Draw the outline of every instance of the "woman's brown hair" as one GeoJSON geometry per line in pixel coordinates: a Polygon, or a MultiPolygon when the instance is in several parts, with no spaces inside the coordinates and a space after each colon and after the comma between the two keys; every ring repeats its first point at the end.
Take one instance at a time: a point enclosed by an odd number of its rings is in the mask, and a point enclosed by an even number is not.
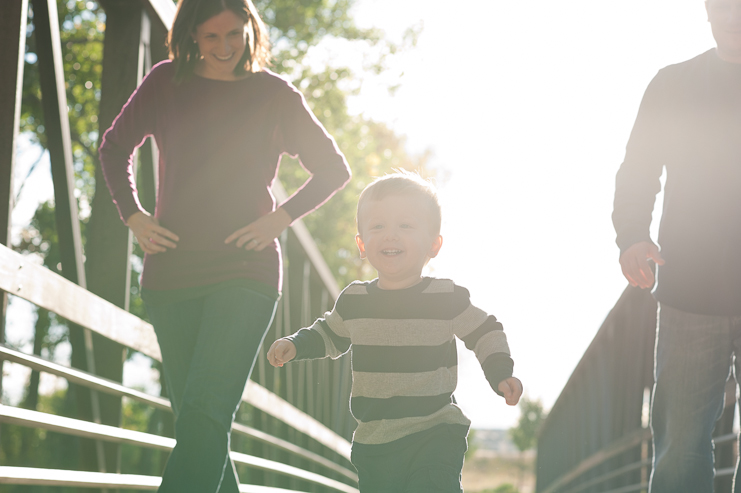
{"type": "Polygon", "coordinates": [[[270,44],[266,26],[262,21],[256,8],[251,0],[179,0],[173,25],[168,34],[168,41],[169,57],[175,64],[175,81],[180,82],[189,78],[193,73],[200,56],[198,45],[194,42],[192,35],[200,24],[226,10],[230,10],[244,20],[245,24],[251,28],[248,32],[248,46],[234,70],[235,75],[240,76],[250,72],[258,72],[270,63],[270,44]]]}

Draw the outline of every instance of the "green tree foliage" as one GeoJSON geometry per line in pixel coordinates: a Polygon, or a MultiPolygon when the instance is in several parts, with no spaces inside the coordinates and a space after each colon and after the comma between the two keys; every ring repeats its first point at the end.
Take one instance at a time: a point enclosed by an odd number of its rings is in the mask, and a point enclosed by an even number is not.
{"type": "Polygon", "coordinates": [[[547,416],[542,403],[539,399],[531,399],[524,395],[519,404],[520,412],[520,416],[517,425],[509,430],[510,436],[516,447],[522,452],[534,448],[537,444],[537,440],[540,429],[547,416]]]}

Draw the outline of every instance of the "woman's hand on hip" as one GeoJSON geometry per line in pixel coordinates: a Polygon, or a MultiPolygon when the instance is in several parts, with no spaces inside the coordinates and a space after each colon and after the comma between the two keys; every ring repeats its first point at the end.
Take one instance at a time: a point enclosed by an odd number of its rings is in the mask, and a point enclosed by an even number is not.
{"type": "Polygon", "coordinates": [[[239,229],[226,238],[225,243],[228,244],[236,240],[235,245],[239,248],[250,250],[260,251],[273,242],[291,223],[292,219],[284,209],[278,207],[278,209],[259,218],[250,224],[244,227],[239,229]]]}
{"type": "Polygon", "coordinates": [[[167,251],[168,248],[176,248],[179,237],[175,234],[164,227],[160,226],[158,219],[146,213],[139,211],[130,216],[125,224],[131,229],[143,251],[149,255],[167,251]]]}

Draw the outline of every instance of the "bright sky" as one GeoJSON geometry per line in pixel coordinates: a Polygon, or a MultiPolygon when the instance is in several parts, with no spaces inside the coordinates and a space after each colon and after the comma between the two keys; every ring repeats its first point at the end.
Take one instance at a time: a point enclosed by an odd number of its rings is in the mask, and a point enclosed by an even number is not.
{"type": "MultiPolygon", "coordinates": [[[[365,81],[360,95],[352,100],[351,109],[386,123],[407,137],[410,151],[434,150],[433,165],[440,170],[444,245],[439,257],[432,262],[433,275],[451,278],[471,291],[474,303],[497,316],[505,326],[516,365],[515,374],[523,381],[527,393],[551,406],[589,343],[626,285],[620,273],[610,217],[614,178],[644,89],[660,67],[690,58],[713,46],[702,0],[506,0],[359,0],[353,15],[361,25],[379,27],[396,39],[409,26],[424,25],[416,48],[392,60],[392,69],[378,80],[365,81]],[[402,83],[394,98],[383,87],[388,83],[402,83]]],[[[478,428],[507,428],[515,423],[519,413],[491,391],[472,353],[462,350],[457,399],[478,428]]],[[[34,174],[26,186],[40,196],[52,194],[47,175],[34,174]]],[[[23,144],[17,172],[19,181],[38,151],[23,144]]],[[[13,216],[16,226],[29,218],[36,204],[19,205],[13,216]]],[[[10,322],[9,335],[32,322],[28,308],[26,316],[10,322]]],[[[353,51],[336,54],[344,63],[353,51]]]]}
{"type": "MultiPolygon", "coordinates": [[[[515,373],[523,382],[527,393],[551,407],[603,320],[627,284],[621,275],[610,217],[615,178],[642,94],[657,69],[692,57],[714,46],[702,0],[506,0],[403,0],[360,0],[354,16],[362,26],[377,26],[396,38],[409,26],[424,23],[417,48],[394,61],[397,74],[403,71],[400,90],[393,99],[369,83],[352,107],[386,123],[407,136],[411,150],[433,149],[434,163],[448,179],[439,187],[443,203],[443,250],[431,265],[435,276],[451,278],[471,291],[473,303],[496,315],[505,326],[515,362],[515,373]]],[[[514,424],[519,414],[490,390],[473,355],[464,348],[456,397],[477,428],[505,428],[514,424]]]]}

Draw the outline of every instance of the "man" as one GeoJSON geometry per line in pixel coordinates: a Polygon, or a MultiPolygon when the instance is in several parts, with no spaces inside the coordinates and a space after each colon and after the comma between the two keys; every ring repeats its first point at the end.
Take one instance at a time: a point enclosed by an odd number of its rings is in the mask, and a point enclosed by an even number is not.
{"type": "MultiPolygon", "coordinates": [[[[655,282],[650,262],[658,264],[658,280],[654,295],[659,303],[659,325],[657,333],[651,426],[654,444],[654,464],[650,486],[650,493],[700,493],[713,491],[714,467],[711,433],[723,409],[725,383],[736,354],[735,372],[741,379],[741,0],[706,0],[706,10],[717,47],[690,60],[662,69],[648,86],[626,149],[626,157],[617,175],[613,217],[622,270],[631,285],[649,289],[655,282]],[[665,196],[659,236],[660,249],[648,237],[652,211],[663,168],[666,172],[665,196]]],[[[734,492],[741,492],[741,480],[735,481],[734,492]]]]}

